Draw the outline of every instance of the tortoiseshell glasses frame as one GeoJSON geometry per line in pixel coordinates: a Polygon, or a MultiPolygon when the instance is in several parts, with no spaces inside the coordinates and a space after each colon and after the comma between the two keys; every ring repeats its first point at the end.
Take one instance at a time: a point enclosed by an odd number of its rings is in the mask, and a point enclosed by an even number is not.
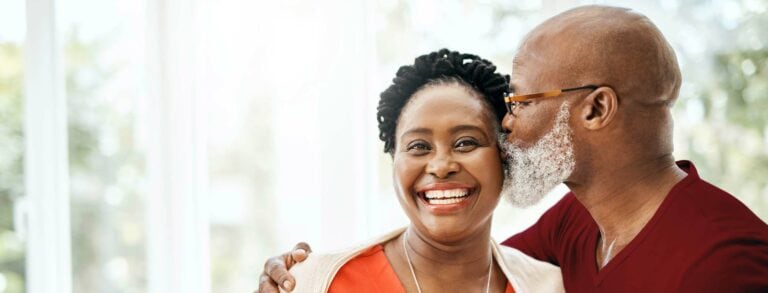
{"type": "Polygon", "coordinates": [[[600,87],[596,85],[586,85],[584,86],[570,88],[554,90],[530,94],[519,95],[509,94],[504,97],[504,101],[506,105],[509,114],[512,115],[515,107],[521,103],[528,102],[535,99],[550,98],[557,97],[561,95],[565,92],[581,90],[587,89],[594,90],[600,87]]]}

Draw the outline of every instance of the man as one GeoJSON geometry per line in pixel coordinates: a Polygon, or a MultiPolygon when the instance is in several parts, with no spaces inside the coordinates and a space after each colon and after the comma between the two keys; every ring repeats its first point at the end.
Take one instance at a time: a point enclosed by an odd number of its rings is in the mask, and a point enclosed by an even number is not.
{"type": "MultiPolygon", "coordinates": [[[[625,9],[601,6],[586,6],[567,11],[542,23],[524,39],[514,60],[512,83],[515,95],[507,98],[511,105],[502,125],[508,132],[506,149],[510,166],[505,191],[513,201],[523,205],[535,202],[557,183],[564,182],[572,191],[544,214],[535,225],[503,242],[539,259],[561,266],[566,290],[572,292],[768,292],[768,226],[731,195],[700,179],[692,163],[685,161],[675,162],[673,157],[671,108],[679,92],[681,77],[675,54],[660,32],[646,17],[625,9]],[[558,117],[566,117],[565,128],[558,117]]],[[[292,252],[268,261],[260,282],[260,292],[276,289],[272,279],[290,289],[293,281],[285,268],[304,258],[310,247],[302,244],[292,252]]]]}

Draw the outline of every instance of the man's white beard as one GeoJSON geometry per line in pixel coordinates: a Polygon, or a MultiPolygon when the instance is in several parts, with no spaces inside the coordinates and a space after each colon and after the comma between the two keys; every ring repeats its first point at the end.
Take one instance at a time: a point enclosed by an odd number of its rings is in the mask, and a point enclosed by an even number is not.
{"type": "Polygon", "coordinates": [[[505,181],[500,194],[516,207],[527,207],[537,203],[549,192],[569,177],[574,169],[575,163],[571,130],[568,125],[569,113],[568,103],[563,103],[558,113],[552,130],[530,147],[524,148],[505,141],[502,146],[506,158],[505,181]]]}

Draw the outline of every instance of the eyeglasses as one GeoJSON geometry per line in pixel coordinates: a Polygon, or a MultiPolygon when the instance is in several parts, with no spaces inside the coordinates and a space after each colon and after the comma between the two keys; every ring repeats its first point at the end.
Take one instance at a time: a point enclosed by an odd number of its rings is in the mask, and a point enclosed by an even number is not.
{"type": "Polygon", "coordinates": [[[509,94],[504,97],[504,100],[509,114],[513,116],[513,110],[520,104],[529,102],[534,99],[549,98],[557,97],[561,95],[565,92],[581,90],[586,89],[594,90],[600,87],[599,86],[593,85],[587,85],[585,86],[562,89],[530,94],[520,95],[509,94]]]}

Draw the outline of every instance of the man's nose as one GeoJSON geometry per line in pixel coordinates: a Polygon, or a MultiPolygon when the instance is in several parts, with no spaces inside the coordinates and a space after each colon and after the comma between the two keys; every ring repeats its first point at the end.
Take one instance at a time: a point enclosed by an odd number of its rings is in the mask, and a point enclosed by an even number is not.
{"type": "Polygon", "coordinates": [[[507,134],[512,132],[512,123],[513,117],[508,112],[504,117],[502,121],[502,126],[507,134]]]}
{"type": "Polygon", "coordinates": [[[429,161],[426,172],[438,178],[447,178],[452,175],[459,172],[461,167],[459,163],[454,160],[452,154],[438,154],[429,161]]]}

